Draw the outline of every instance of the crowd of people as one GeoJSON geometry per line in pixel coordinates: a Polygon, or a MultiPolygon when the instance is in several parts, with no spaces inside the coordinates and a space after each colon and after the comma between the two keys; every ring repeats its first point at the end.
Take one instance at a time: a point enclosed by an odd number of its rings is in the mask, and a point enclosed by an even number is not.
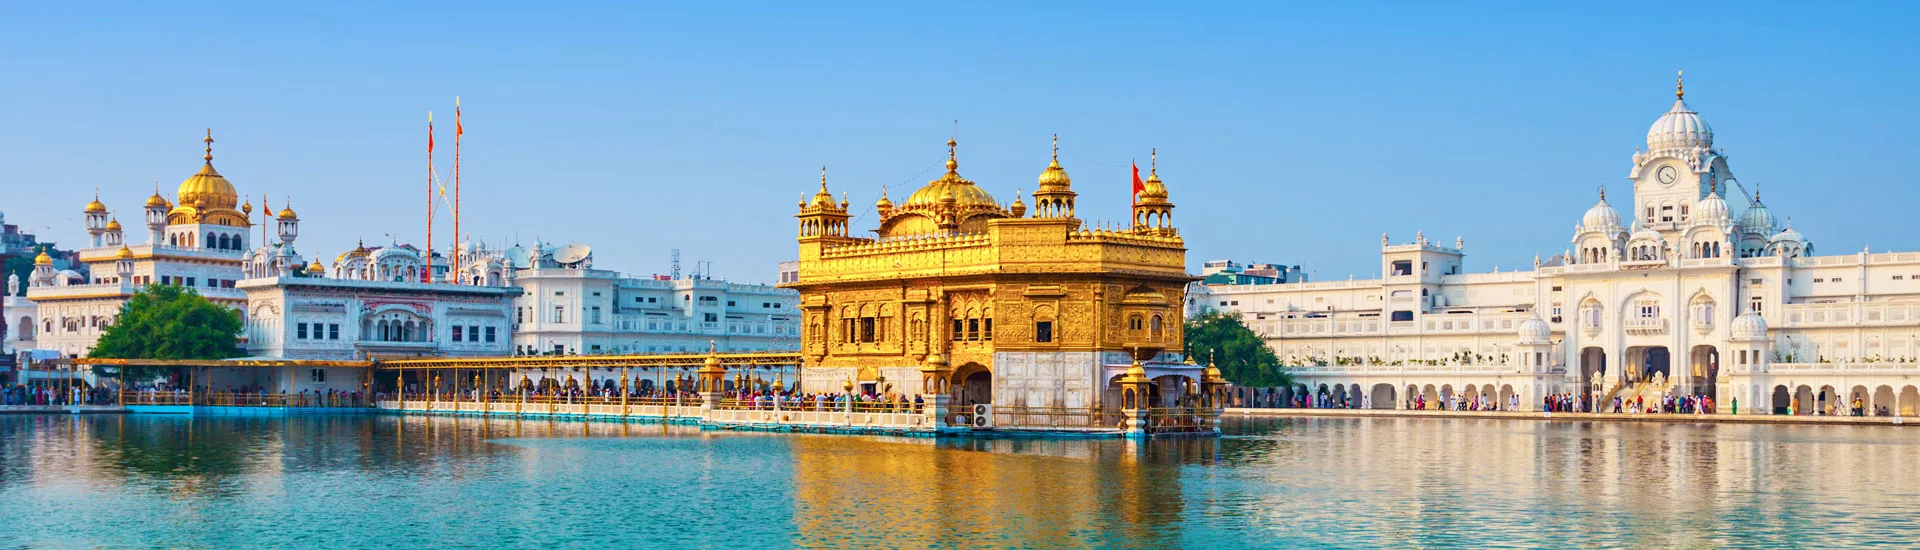
{"type": "Polygon", "coordinates": [[[115,393],[111,390],[79,384],[68,385],[60,384],[47,384],[43,385],[14,385],[0,388],[0,404],[9,405],[54,406],[81,405],[111,405],[116,403],[115,393]]]}

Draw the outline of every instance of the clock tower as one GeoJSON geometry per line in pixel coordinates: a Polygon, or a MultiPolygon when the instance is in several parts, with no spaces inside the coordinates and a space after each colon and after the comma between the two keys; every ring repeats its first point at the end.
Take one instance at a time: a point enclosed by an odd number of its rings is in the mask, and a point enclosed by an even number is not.
{"type": "Polygon", "coordinates": [[[1693,216],[1692,207],[1711,192],[1724,198],[1726,191],[1732,184],[1732,176],[1722,152],[1713,147],[1711,127],[1685,103],[1683,81],[1676,85],[1676,100],[1671,109],[1660,117],[1648,130],[1646,151],[1636,151],[1629,176],[1634,182],[1634,199],[1631,214],[1638,224],[1671,236],[1678,232],[1693,216]]]}

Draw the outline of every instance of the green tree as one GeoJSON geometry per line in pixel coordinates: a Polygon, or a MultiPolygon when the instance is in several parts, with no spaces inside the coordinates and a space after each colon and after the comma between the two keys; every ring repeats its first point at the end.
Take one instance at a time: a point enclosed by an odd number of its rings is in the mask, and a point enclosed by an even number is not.
{"type": "MultiPolygon", "coordinates": [[[[242,328],[240,316],[233,309],[213,303],[193,290],[171,285],[150,284],[133,295],[112,324],[108,326],[89,354],[93,358],[184,360],[205,360],[238,357],[244,354],[236,339],[242,328]]],[[[159,376],[163,371],[145,367],[130,367],[123,374],[128,378],[138,380],[159,376]]],[[[109,369],[102,375],[116,375],[122,373],[109,369]]]]}
{"type": "Polygon", "coordinates": [[[1270,387],[1291,385],[1292,377],[1282,366],[1273,352],[1262,339],[1243,323],[1237,313],[1229,314],[1210,312],[1188,319],[1184,327],[1185,353],[1201,364],[1212,358],[1224,378],[1236,385],[1246,387],[1270,387]]]}

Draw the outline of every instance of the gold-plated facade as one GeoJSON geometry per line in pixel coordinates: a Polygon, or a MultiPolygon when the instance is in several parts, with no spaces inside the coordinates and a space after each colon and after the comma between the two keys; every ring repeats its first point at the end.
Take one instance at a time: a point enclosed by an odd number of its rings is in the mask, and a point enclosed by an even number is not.
{"type": "Polygon", "coordinates": [[[1136,222],[1125,228],[1093,228],[1074,215],[1072,184],[1056,157],[1042,172],[1031,218],[1024,204],[1002,205],[976,183],[959,175],[956,143],[950,140],[946,172],[896,207],[882,200],[877,237],[853,237],[845,202],[833,203],[824,178],[814,201],[802,203],[799,214],[799,279],[784,286],[801,292],[805,391],[833,391],[824,381],[845,381],[871,393],[953,393],[956,405],[989,403],[1044,407],[1092,407],[1119,393],[1111,380],[1122,374],[1137,350],[1180,350],[1184,286],[1194,279],[1186,274],[1184,240],[1166,220],[1173,207],[1162,183],[1153,208],[1155,224],[1136,222]]]}

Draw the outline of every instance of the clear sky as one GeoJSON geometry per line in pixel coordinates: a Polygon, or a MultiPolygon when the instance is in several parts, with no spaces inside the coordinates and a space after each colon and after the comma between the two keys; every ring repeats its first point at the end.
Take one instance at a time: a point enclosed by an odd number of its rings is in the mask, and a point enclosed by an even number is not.
{"type": "Polygon", "coordinates": [[[1685,69],[1689,102],[1712,125],[1738,179],[1762,185],[1767,203],[1828,253],[1919,248],[1915,97],[1920,69],[1917,3],[1178,3],[698,3],[644,7],[625,3],[153,2],[114,6],[80,2],[4,2],[0,11],[0,207],[9,222],[71,247],[85,241],[79,210],[94,191],[131,227],[155,181],[169,192],[199,167],[202,131],[214,128],[216,165],[256,206],[264,192],[276,208],[290,197],[304,220],[299,251],[334,256],[356,241],[423,240],[425,113],[440,121],[440,170],[450,170],[454,96],[466,107],[464,230],[477,238],[588,242],[599,267],[664,274],[672,248],[738,282],[773,282],[776,262],[794,257],[794,203],[813,190],[824,164],[834,193],[848,192],[861,230],[874,227],[872,205],[885,185],[897,201],[937,174],[957,118],[961,172],[1005,201],[1034,187],[1055,132],[1086,219],[1125,221],[1129,163],[1156,147],[1193,268],[1213,257],[1303,265],[1323,280],[1375,276],[1380,233],[1408,241],[1417,229],[1443,243],[1464,235],[1472,271],[1513,268],[1562,249],[1601,182],[1624,194],[1631,153],[1672,99],[1674,71],[1685,69]]]}

